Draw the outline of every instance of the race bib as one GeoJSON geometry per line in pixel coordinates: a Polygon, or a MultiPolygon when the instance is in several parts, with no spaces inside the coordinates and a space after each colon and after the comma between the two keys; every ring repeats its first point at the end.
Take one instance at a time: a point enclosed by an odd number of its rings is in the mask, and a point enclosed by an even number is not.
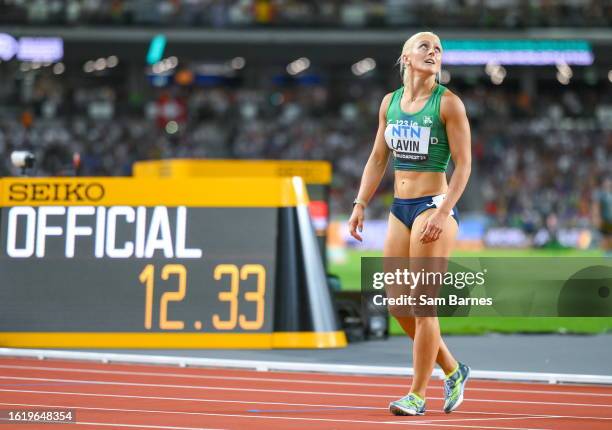
{"type": "Polygon", "coordinates": [[[385,139],[388,146],[393,152],[396,158],[414,161],[423,161],[428,159],[428,152],[430,140],[431,127],[426,127],[420,126],[415,122],[409,123],[407,122],[398,124],[388,124],[385,130],[385,139]]]}

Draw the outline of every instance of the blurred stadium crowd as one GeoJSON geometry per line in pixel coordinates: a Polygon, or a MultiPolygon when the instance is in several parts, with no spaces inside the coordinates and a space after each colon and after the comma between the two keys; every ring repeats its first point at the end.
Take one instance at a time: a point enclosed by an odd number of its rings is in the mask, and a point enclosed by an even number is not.
{"type": "MultiPolygon", "coordinates": [[[[32,107],[26,111],[7,93],[0,118],[0,175],[19,173],[10,165],[8,154],[15,149],[31,148],[38,154],[38,175],[71,173],[74,152],[80,154],[79,174],[84,175],[129,175],[135,160],[175,157],[306,159],[326,159],[334,164],[331,215],[348,213],[375,135],[380,101],[389,88],[373,80],[356,81],[339,89],[323,84],[254,90],[224,87],[187,89],[175,88],[154,90],[150,96],[128,95],[113,86],[74,88],[66,80],[38,79],[32,91],[32,107]]],[[[612,171],[612,102],[608,93],[584,86],[578,90],[557,85],[534,96],[509,87],[480,84],[457,88],[452,82],[448,85],[459,94],[465,103],[472,125],[474,165],[472,178],[459,210],[485,212],[493,225],[521,227],[527,233],[551,223],[566,227],[588,227],[592,221],[591,196],[601,178],[612,171]]],[[[370,216],[385,218],[392,196],[392,176],[389,171],[370,210],[370,216]]]]}
{"type": "Polygon", "coordinates": [[[367,0],[339,0],[323,2],[312,0],[63,0],[0,0],[0,24],[73,25],[152,25],[224,28],[252,26],[293,27],[298,26],[311,27],[315,26],[376,27],[413,25],[444,27],[456,27],[513,28],[570,26],[607,27],[612,25],[612,3],[607,0],[388,0],[381,1],[367,0]]]}

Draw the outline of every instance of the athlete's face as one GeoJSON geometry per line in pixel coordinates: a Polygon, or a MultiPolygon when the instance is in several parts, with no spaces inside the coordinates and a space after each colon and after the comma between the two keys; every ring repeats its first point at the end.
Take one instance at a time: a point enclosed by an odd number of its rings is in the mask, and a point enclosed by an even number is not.
{"type": "Polygon", "coordinates": [[[402,58],[405,64],[410,66],[411,70],[430,74],[436,74],[441,70],[442,48],[439,39],[433,36],[425,35],[416,40],[409,51],[403,54],[402,58]]]}

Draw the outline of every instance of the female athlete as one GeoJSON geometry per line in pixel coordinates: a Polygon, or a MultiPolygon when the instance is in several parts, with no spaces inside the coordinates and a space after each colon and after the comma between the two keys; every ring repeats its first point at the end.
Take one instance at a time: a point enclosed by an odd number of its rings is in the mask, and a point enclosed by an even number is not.
{"type": "MultiPolygon", "coordinates": [[[[405,42],[399,62],[403,86],[383,98],[379,113],[379,124],[372,152],[364,169],[359,190],[349,222],[350,234],[360,241],[363,229],[364,211],[375,192],[385,172],[389,157],[393,152],[395,173],[394,200],[391,208],[383,256],[388,257],[449,257],[458,231],[458,215],[455,206],[466,186],[471,170],[471,144],[470,129],[464,106],[458,97],[439,83],[437,77],[441,70],[442,49],[439,37],[431,32],[422,32],[413,35],[405,42]],[[455,165],[451,180],[447,183],[445,172],[451,156],[455,165]]],[[[441,338],[439,322],[436,316],[395,316],[403,329],[413,340],[414,377],[409,392],[405,397],[390,403],[390,411],[396,415],[424,415],[426,408],[426,390],[436,362],[446,374],[444,388],[444,411],[449,414],[461,404],[465,385],[470,373],[469,367],[456,361],[441,338]]]]}

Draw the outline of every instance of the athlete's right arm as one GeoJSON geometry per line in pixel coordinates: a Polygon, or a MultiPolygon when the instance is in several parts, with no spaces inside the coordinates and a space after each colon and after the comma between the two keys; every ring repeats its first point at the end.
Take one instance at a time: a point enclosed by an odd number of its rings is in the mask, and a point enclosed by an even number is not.
{"type": "MultiPolygon", "coordinates": [[[[364,169],[358,194],[357,200],[364,202],[366,206],[374,194],[384,175],[388,163],[390,152],[386,144],[384,136],[386,125],[386,113],[391,99],[392,93],[388,93],[383,99],[379,111],[379,124],[372,151],[364,169]]],[[[363,228],[364,211],[365,207],[362,204],[356,203],[353,208],[352,214],[349,220],[349,224],[350,234],[357,240],[362,241],[362,238],[357,231],[362,232],[363,228]]]]}

